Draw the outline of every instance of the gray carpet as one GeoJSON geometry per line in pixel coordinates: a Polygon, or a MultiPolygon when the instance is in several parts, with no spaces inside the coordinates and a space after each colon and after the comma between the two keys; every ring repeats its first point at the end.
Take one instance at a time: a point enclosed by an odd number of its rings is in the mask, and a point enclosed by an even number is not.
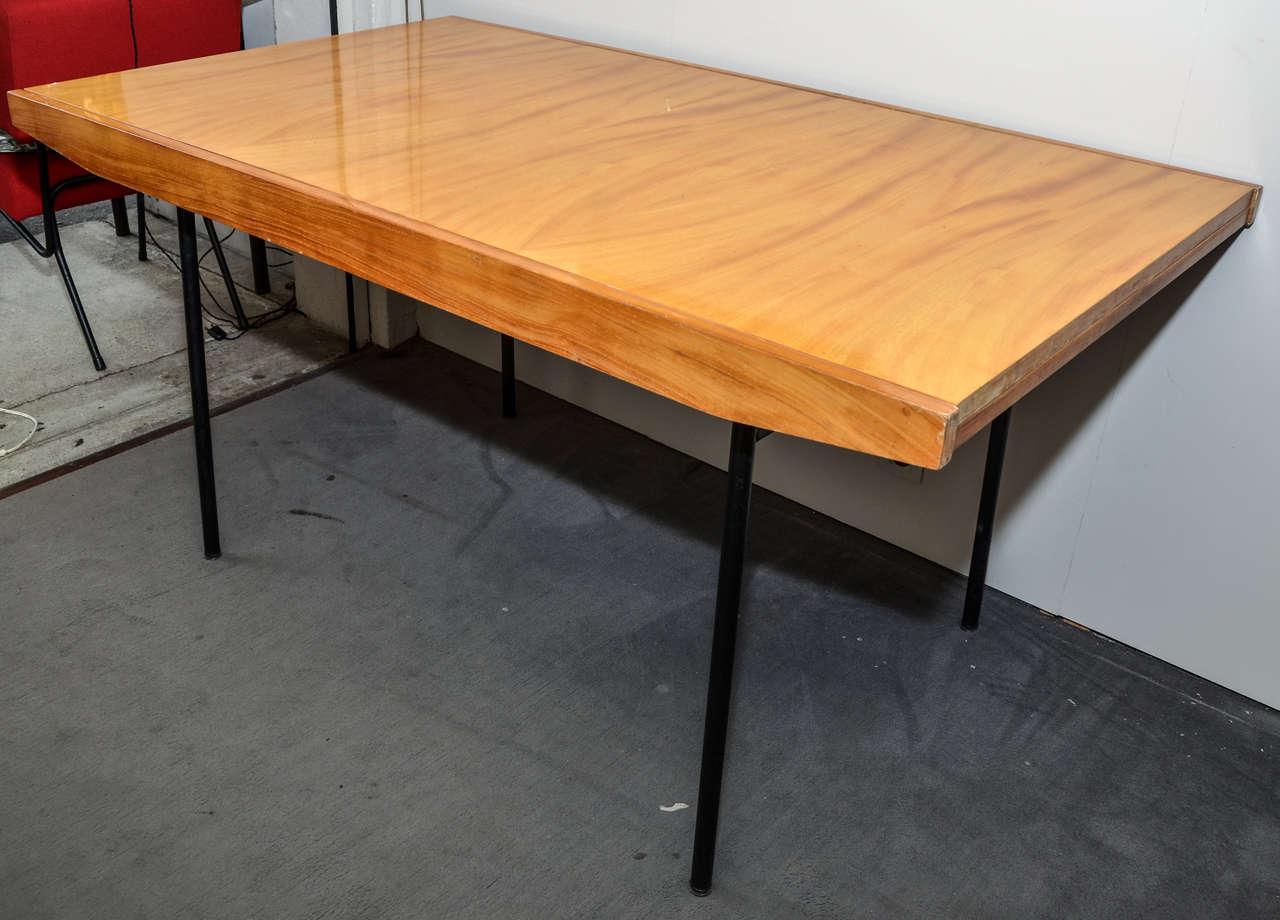
{"type": "Polygon", "coordinates": [[[694,801],[724,474],[526,387],[518,420],[499,419],[497,375],[421,343],[360,361],[214,420],[225,557],[209,564],[200,555],[189,431],[166,437],[0,502],[0,917],[307,918],[1278,917],[1280,908],[1280,715],[996,593],[977,635],[956,629],[964,582],[956,575],[767,493],[757,492],[716,886],[707,900],[686,891],[693,811],[659,808],[694,801]]]}

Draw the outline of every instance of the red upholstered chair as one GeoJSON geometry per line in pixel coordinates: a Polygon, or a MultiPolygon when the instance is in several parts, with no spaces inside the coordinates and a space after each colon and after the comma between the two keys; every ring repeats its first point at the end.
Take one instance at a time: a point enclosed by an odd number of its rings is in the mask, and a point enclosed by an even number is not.
{"type": "MultiPolygon", "coordinates": [[[[6,90],[133,68],[143,66],[237,50],[240,46],[241,0],[0,0],[0,127],[21,144],[35,141],[11,122],[6,90]]],[[[66,261],[56,223],[55,210],[112,199],[118,235],[129,234],[123,199],[130,190],[89,174],[70,161],[38,145],[32,152],[0,153],[0,213],[43,258],[55,258],[96,369],[105,367],[66,261]],[[37,216],[43,217],[44,243],[40,242],[20,221],[37,216]]],[[[211,224],[205,222],[238,316],[244,317],[211,224]]],[[[145,259],[145,213],[138,195],[139,257],[145,259]]]]}
{"type": "Polygon", "coordinates": [[[239,50],[241,46],[241,18],[242,0],[133,0],[134,20],[137,35],[139,60],[137,65],[142,67],[239,50]]]}

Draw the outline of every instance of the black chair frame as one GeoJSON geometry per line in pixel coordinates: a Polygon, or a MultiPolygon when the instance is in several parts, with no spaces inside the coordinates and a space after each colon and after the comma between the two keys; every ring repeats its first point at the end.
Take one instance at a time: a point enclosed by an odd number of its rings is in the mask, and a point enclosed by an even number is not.
{"type": "MultiPolygon", "coordinates": [[[[22,222],[0,209],[0,214],[41,258],[55,258],[95,370],[102,371],[106,365],[98,346],[66,259],[56,219],[56,200],[61,193],[72,187],[101,180],[96,176],[88,174],[68,178],[51,185],[49,179],[49,156],[47,147],[39,143],[37,151],[44,237],[43,244],[22,222]]],[[[227,264],[224,252],[212,221],[205,217],[205,226],[236,317],[236,326],[243,331],[249,324],[227,264]]],[[[261,294],[269,292],[265,246],[261,240],[250,237],[255,292],[261,294]]],[[[138,236],[138,257],[140,261],[147,261],[144,196],[137,192],[138,236]]],[[[126,236],[130,233],[124,198],[112,198],[113,215],[117,236],[126,236]]]]}

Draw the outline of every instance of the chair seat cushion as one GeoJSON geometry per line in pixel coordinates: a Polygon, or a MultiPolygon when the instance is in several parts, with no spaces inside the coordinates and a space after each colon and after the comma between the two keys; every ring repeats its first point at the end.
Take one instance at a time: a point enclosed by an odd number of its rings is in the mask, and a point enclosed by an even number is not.
{"type": "MultiPolygon", "coordinates": [[[[37,155],[29,153],[0,154],[0,208],[16,220],[22,220],[42,213],[37,155]]],[[[71,187],[59,194],[56,200],[57,209],[97,202],[130,194],[130,189],[101,179],[71,187]]],[[[57,154],[50,154],[50,183],[55,184],[63,179],[86,174],[84,169],[57,154]]]]}

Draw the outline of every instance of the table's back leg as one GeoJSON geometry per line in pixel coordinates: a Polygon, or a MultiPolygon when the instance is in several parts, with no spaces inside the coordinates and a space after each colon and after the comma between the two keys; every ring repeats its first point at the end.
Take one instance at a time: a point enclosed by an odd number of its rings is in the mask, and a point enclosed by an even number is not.
{"type": "Polygon", "coordinates": [[[184,307],[198,480],[205,556],[213,560],[221,555],[213,465],[207,378],[205,362],[203,315],[200,296],[199,266],[194,214],[179,207],[177,214],[179,231],[180,262],[182,273],[184,307]]]}
{"type": "Polygon", "coordinates": [[[985,470],[961,624],[962,629],[971,631],[977,629],[982,605],[996,508],[1009,426],[1011,409],[1007,409],[991,423],[985,470]]]}
{"type": "Polygon", "coordinates": [[[254,292],[259,295],[265,295],[270,293],[270,284],[268,260],[265,240],[260,237],[250,235],[249,240],[254,292]]]}
{"type": "Polygon", "coordinates": [[[117,237],[126,237],[130,235],[130,229],[126,206],[125,197],[112,197],[111,202],[115,230],[117,237]]]}
{"type": "Polygon", "coordinates": [[[136,205],[138,248],[138,261],[148,261],[147,244],[147,230],[145,204],[145,194],[138,192],[135,197],[136,205]]]}
{"type": "Polygon", "coordinates": [[[514,418],[516,414],[515,379],[514,364],[514,338],[504,334],[501,338],[502,413],[504,418],[514,418]]]}
{"type": "Polygon", "coordinates": [[[358,349],[356,326],[354,287],[353,275],[349,272],[345,272],[345,289],[348,331],[348,352],[354,354],[358,349]]]}
{"type": "Polygon", "coordinates": [[[731,691],[753,474],[755,446],[760,434],[755,427],[733,423],[728,474],[728,491],[720,560],[701,765],[690,887],[696,895],[706,895],[710,890],[714,860],[731,691]]]}

